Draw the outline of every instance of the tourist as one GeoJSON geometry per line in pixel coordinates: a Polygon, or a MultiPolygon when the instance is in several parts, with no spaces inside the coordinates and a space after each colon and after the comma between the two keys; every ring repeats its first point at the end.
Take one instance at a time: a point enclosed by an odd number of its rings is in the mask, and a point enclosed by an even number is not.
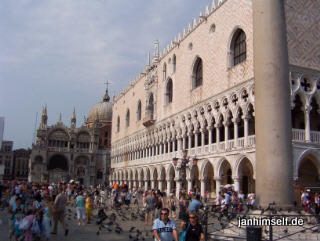
{"type": "Polygon", "coordinates": [[[177,230],[175,222],[173,220],[169,219],[169,210],[166,208],[162,208],[160,214],[160,218],[155,219],[152,230],[155,238],[155,241],[177,241],[179,240],[179,236],[177,230]]]}
{"type": "Polygon", "coordinates": [[[167,201],[167,206],[170,210],[170,214],[169,217],[174,218],[176,217],[176,203],[175,198],[173,193],[170,193],[169,197],[167,201]]]}
{"type": "Polygon", "coordinates": [[[188,219],[187,218],[187,209],[189,205],[189,201],[185,199],[185,194],[182,193],[180,196],[179,203],[179,213],[178,218],[182,220],[188,219]]]}
{"type": "Polygon", "coordinates": [[[65,219],[65,208],[67,204],[67,197],[64,192],[61,186],[59,189],[59,193],[56,197],[54,203],[53,220],[54,222],[52,234],[57,234],[58,222],[60,222],[64,229],[65,236],[67,236],[69,231],[66,224],[65,219]]]}
{"type": "Polygon", "coordinates": [[[164,206],[164,200],[162,194],[160,190],[159,189],[156,193],[156,197],[155,201],[156,205],[155,204],[156,209],[155,218],[159,218],[160,216],[161,209],[164,208],[165,204],[164,206]]]}
{"type": "Polygon", "coordinates": [[[87,218],[87,224],[90,224],[90,221],[93,214],[92,211],[93,205],[92,200],[92,196],[91,194],[87,194],[89,195],[87,196],[85,205],[87,218]]]}
{"type": "Polygon", "coordinates": [[[80,191],[78,196],[77,196],[75,200],[76,202],[76,208],[78,223],[79,227],[82,223],[82,225],[85,225],[86,215],[85,203],[85,199],[83,195],[82,191],[80,191]]]}
{"type": "Polygon", "coordinates": [[[189,212],[196,212],[196,214],[201,207],[202,207],[202,203],[200,201],[200,196],[201,195],[197,194],[196,193],[195,198],[193,198],[190,204],[189,208],[189,212]]]}
{"type": "Polygon", "coordinates": [[[189,219],[188,223],[184,222],[182,222],[183,228],[186,229],[186,237],[185,241],[204,241],[204,232],[202,226],[199,222],[199,218],[195,212],[190,212],[189,217],[189,219]]]}
{"type": "Polygon", "coordinates": [[[52,200],[50,197],[46,197],[45,202],[42,209],[43,214],[42,223],[42,231],[43,235],[47,241],[50,239],[50,228],[51,220],[53,213],[53,209],[54,211],[52,200]]]}
{"type": "Polygon", "coordinates": [[[147,195],[145,199],[146,212],[145,215],[145,225],[152,224],[154,212],[155,206],[155,198],[152,194],[151,191],[147,191],[147,195]]]}

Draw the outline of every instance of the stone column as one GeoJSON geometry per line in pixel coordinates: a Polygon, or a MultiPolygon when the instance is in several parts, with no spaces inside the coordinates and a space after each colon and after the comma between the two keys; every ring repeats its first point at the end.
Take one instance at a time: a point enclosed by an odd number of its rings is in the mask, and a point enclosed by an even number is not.
{"type": "Polygon", "coordinates": [[[161,142],[159,148],[160,146],[160,156],[162,154],[162,150],[163,146],[161,142]]]}
{"type": "Polygon", "coordinates": [[[240,189],[240,178],[239,177],[235,177],[233,178],[234,184],[234,190],[238,192],[240,189]]]}
{"type": "Polygon", "coordinates": [[[130,191],[132,188],[132,180],[129,180],[128,183],[128,187],[130,191]]]}
{"type": "Polygon", "coordinates": [[[217,177],[215,178],[216,184],[216,195],[218,195],[219,191],[220,193],[221,181],[221,177],[217,177]]]}
{"type": "Polygon", "coordinates": [[[175,147],[176,143],[174,137],[172,140],[172,152],[176,151],[175,150],[175,147]]]}
{"type": "Polygon", "coordinates": [[[205,136],[206,128],[203,128],[201,131],[201,145],[202,147],[205,146],[205,136]]]}
{"type": "Polygon", "coordinates": [[[182,185],[181,180],[175,179],[176,183],[176,197],[179,198],[179,194],[181,189],[181,183],[182,185]]]}
{"type": "Polygon", "coordinates": [[[144,188],[146,192],[148,189],[148,180],[145,180],[144,183],[144,188]]]}
{"type": "Polygon", "coordinates": [[[244,122],[244,146],[245,148],[248,144],[248,140],[249,126],[249,118],[248,116],[244,116],[243,118],[244,122]]]}
{"type": "Polygon", "coordinates": [[[194,146],[195,148],[198,147],[198,135],[199,131],[197,130],[195,131],[194,132],[194,137],[195,135],[194,142],[194,146]]]}
{"type": "Polygon", "coordinates": [[[208,126],[207,128],[209,133],[208,138],[209,138],[208,142],[210,146],[212,143],[212,130],[213,130],[212,126],[208,126]]]}
{"type": "Polygon", "coordinates": [[[192,138],[192,133],[189,133],[188,138],[188,147],[189,151],[191,148],[191,143],[192,140],[191,136],[192,138]]]}
{"type": "Polygon", "coordinates": [[[217,151],[219,149],[220,137],[220,131],[219,127],[220,129],[220,124],[215,124],[216,134],[216,139],[217,151]]]}
{"type": "Polygon", "coordinates": [[[164,181],[163,180],[159,180],[158,183],[158,187],[161,192],[163,191],[163,183],[164,181]]]}
{"type": "Polygon", "coordinates": [[[225,145],[227,148],[227,142],[229,139],[229,130],[228,132],[229,128],[228,121],[226,121],[222,124],[224,124],[225,140],[226,145],[225,145]]]}
{"type": "Polygon", "coordinates": [[[237,147],[238,145],[238,125],[237,118],[233,118],[234,128],[234,147],[237,147]]]}
{"type": "Polygon", "coordinates": [[[171,180],[167,180],[167,196],[169,196],[171,192],[171,180]]]}
{"type": "Polygon", "coordinates": [[[206,179],[201,179],[201,183],[200,192],[202,199],[204,196],[204,194],[206,190],[205,189],[206,183],[206,179]]]}
{"type": "Polygon", "coordinates": [[[307,142],[311,142],[310,124],[310,112],[312,107],[308,105],[307,107],[306,105],[306,108],[304,112],[305,118],[305,141],[307,142]]]}
{"type": "Polygon", "coordinates": [[[292,206],[293,202],[293,173],[291,112],[288,61],[288,57],[284,5],[284,1],[274,0],[253,0],[253,35],[254,57],[255,101],[255,115],[256,119],[255,123],[256,137],[256,183],[257,201],[263,208],[275,200],[276,206],[292,206]]]}
{"type": "Polygon", "coordinates": [[[192,190],[192,180],[193,179],[189,178],[187,180],[187,190],[185,191],[190,192],[188,191],[192,190]]]}
{"type": "Polygon", "coordinates": [[[151,180],[151,189],[154,189],[155,187],[155,180],[151,180]]]}
{"type": "Polygon", "coordinates": [[[178,150],[177,148],[178,152],[181,152],[182,148],[183,150],[182,143],[183,145],[182,141],[183,143],[182,138],[179,137],[178,140],[178,150]]]}

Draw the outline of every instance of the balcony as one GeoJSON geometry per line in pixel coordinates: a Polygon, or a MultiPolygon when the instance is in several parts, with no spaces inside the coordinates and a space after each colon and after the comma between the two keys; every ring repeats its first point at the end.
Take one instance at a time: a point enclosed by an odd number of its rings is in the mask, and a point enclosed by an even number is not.
{"type": "Polygon", "coordinates": [[[152,126],[155,122],[155,120],[153,114],[150,114],[144,118],[143,119],[143,124],[145,127],[149,127],[152,126]]]}
{"type": "MultiPolygon", "coordinates": [[[[245,137],[240,137],[235,140],[233,139],[225,141],[221,141],[217,143],[212,143],[207,145],[199,146],[194,147],[189,149],[189,156],[197,156],[199,157],[211,154],[215,155],[216,154],[220,155],[225,152],[232,152],[236,153],[242,150],[255,148],[256,142],[255,135],[250,135],[245,137]]],[[[139,159],[129,160],[130,165],[141,165],[142,163],[145,165],[164,162],[169,161],[174,157],[179,157],[182,151],[174,151],[172,152],[166,153],[150,156],[138,158],[139,159]]],[[[301,144],[306,146],[306,148],[311,145],[320,145],[320,131],[310,131],[310,140],[306,140],[305,130],[296,129],[292,129],[292,142],[301,144]]],[[[112,163],[112,167],[117,168],[124,166],[124,160],[120,160],[112,163]]]]}

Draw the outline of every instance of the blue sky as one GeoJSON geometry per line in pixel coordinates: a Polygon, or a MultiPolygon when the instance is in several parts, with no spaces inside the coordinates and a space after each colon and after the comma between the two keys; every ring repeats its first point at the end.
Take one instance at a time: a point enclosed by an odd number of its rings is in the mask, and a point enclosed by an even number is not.
{"type": "Polygon", "coordinates": [[[104,83],[108,80],[112,83],[109,88],[111,95],[119,93],[132,80],[139,74],[147,62],[148,51],[153,52],[153,41],[158,38],[160,45],[160,51],[182,31],[194,18],[198,18],[200,12],[204,12],[206,6],[211,4],[212,0],[137,0],[133,1],[115,0],[1,0],[0,8],[0,115],[5,117],[4,139],[14,141],[14,148],[30,147],[32,142],[37,111],[38,113],[38,126],[43,104],[48,106],[48,125],[56,123],[61,111],[64,124],[70,125],[70,120],[73,108],[76,107],[77,127],[83,123],[83,118],[94,104],[102,100],[105,89],[104,83]]]}

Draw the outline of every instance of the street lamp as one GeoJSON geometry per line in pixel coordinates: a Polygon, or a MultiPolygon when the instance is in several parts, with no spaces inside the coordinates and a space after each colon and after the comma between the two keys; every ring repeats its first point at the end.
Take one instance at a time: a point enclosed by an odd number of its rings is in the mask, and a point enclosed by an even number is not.
{"type": "MultiPolygon", "coordinates": [[[[188,156],[188,150],[183,150],[182,153],[182,158],[180,159],[176,157],[175,156],[172,160],[173,165],[176,170],[179,170],[179,180],[183,181],[182,184],[182,188],[184,188],[184,183],[186,179],[186,170],[187,168],[191,169],[192,168],[189,164],[191,158],[189,157],[188,156]]],[[[199,160],[195,157],[193,157],[192,160],[192,166],[196,166],[198,161],[199,160]]]]}
{"type": "MultiPolygon", "coordinates": [[[[188,152],[188,150],[183,150],[182,153],[182,157],[179,163],[179,158],[175,157],[172,160],[172,162],[176,170],[182,170],[188,168],[192,169],[191,168],[188,164],[189,164],[191,158],[187,156],[188,152]]],[[[198,161],[199,160],[195,157],[193,157],[192,160],[192,166],[196,166],[198,161]]]]}

